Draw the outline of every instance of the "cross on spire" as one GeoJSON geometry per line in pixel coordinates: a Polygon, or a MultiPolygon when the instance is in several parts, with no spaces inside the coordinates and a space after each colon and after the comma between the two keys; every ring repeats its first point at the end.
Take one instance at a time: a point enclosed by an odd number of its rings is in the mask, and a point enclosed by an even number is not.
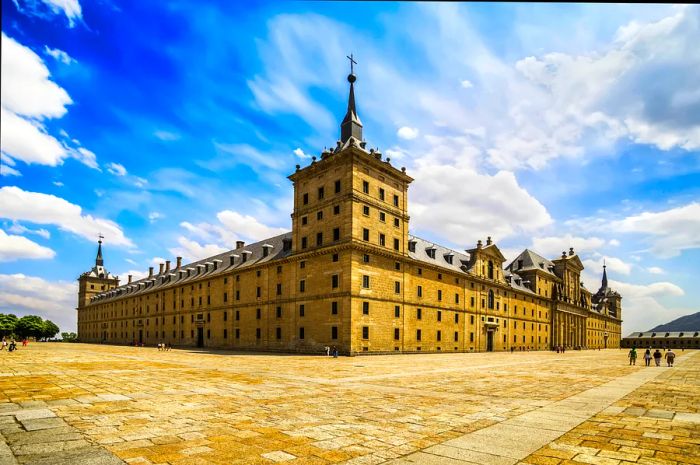
{"type": "Polygon", "coordinates": [[[100,232],[98,235],[98,249],[95,264],[96,262],[96,266],[103,266],[103,261],[101,245],[102,244],[102,240],[104,237],[100,232]]]}
{"type": "Polygon", "coordinates": [[[98,234],[98,242],[101,243],[104,238],[104,237],[101,232],[99,233],[98,234]]]}
{"type": "Polygon", "coordinates": [[[353,54],[352,53],[348,56],[345,57],[348,58],[350,62],[351,70],[351,74],[354,74],[354,69],[353,65],[358,63],[354,60],[353,54]]]}

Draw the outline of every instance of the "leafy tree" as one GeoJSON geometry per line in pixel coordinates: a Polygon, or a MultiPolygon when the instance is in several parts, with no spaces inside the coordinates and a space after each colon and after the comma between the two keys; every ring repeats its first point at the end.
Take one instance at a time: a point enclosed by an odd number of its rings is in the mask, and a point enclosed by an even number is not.
{"type": "Polygon", "coordinates": [[[63,342],[77,342],[77,334],[73,332],[62,332],[61,334],[63,342]]]}
{"type": "Polygon", "coordinates": [[[15,333],[21,338],[31,337],[40,338],[42,337],[44,329],[44,323],[41,317],[32,315],[22,317],[18,320],[15,326],[15,333]]]}
{"type": "Polygon", "coordinates": [[[11,334],[15,331],[15,327],[17,323],[18,319],[14,314],[0,314],[0,335],[5,336],[11,334]]]}
{"type": "Polygon", "coordinates": [[[49,320],[44,320],[43,325],[41,336],[45,339],[53,338],[57,334],[59,333],[60,329],[58,326],[49,320]]]}

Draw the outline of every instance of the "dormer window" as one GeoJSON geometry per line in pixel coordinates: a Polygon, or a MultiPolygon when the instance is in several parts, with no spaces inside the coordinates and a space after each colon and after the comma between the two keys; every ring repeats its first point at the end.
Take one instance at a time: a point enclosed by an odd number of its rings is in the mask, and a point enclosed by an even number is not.
{"type": "Polygon", "coordinates": [[[262,246],[263,250],[263,257],[267,257],[272,249],[273,249],[273,246],[268,244],[265,244],[262,246]]]}
{"type": "Polygon", "coordinates": [[[435,259],[436,255],[436,249],[433,247],[429,247],[431,248],[426,248],[426,251],[429,258],[434,259],[435,259]]]}
{"type": "Polygon", "coordinates": [[[235,254],[231,254],[233,255],[230,255],[230,264],[231,266],[235,265],[235,259],[239,256],[235,254]]]}
{"type": "Polygon", "coordinates": [[[283,251],[287,251],[291,250],[292,244],[292,240],[290,239],[283,239],[283,251]]]}
{"type": "Polygon", "coordinates": [[[416,242],[414,241],[409,241],[408,244],[408,250],[411,252],[415,252],[416,242]]]}
{"type": "Polygon", "coordinates": [[[518,260],[517,265],[517,269],[519,270],[523,268],[523,260],[518,260]]]}
{"type": "Polygon", "coordinates": [[[445,254],[444,257],[445,261],[449,264],[453,264],[453,254],[449,253],[447,254],[445,254]]]}
{"type": "Polygon", "coordinates": [[[248,255],[252,254],[252,252],[248,251],[243,251],[241,255],[242,259],[242,263],[245,263],[247,260],[248,255]]]}

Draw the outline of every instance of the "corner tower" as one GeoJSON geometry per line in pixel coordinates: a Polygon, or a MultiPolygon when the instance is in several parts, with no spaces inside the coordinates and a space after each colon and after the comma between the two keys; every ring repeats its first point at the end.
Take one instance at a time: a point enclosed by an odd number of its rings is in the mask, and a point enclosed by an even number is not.
{"type": "Polygon", "coordinates": [[[91,270],[80,275],[79,280],[79,297],[78,308],[79,310],[89,304],[91,297],[104,291],[118,287],[119,283],[118,277],[112,275],[105,269],[101,246],[103,237],[100,234],[98,242],[98,248],[94,266],[91,270]]]}

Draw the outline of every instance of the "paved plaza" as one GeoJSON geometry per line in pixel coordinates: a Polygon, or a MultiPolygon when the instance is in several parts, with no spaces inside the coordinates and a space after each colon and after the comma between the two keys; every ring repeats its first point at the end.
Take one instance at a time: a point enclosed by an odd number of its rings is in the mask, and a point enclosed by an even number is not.
{"type": "Polygon", "coordinates": [[[624,350],[552,352],[374,356],[335,359],[322,356],[250,354],[181,350],[160,353],[157,349],[77,344],[34,343],[13,353],[0,352],[0,464],[170,464],[174,465],[293,464],[503,464],[563,465],[568,464],[700,464],[700,352],[681,352],[673,368],[644,367],[641,358],[635,367],[628,366],[624,350]]]}

